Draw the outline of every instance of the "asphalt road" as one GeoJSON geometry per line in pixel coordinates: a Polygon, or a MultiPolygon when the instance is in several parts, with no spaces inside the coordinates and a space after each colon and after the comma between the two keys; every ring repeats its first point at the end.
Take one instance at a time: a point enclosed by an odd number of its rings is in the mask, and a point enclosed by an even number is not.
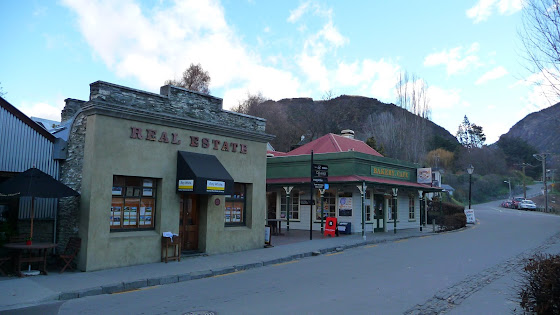
{"type": "Polygon", "coordinates": [[[420,314],[441,313],[464,314],[499,314],[514,313],[520,309],[515,301],[515,286],[524,259],[535,252],[560,253],[560,217],[548,214],[499,208],[498,201],[473,207],[479,223],[465,230],[352,249],[337,253],[302,259],[297,261],[209,278],[156,287],[119,294],[95,296],[71,300],[55,305],[47,305],[51,311],[56,307],[60,314],[183,314],[193,311],[211,311],[221,314],[333,314],[337,313],[382,314],[420,314]]]}

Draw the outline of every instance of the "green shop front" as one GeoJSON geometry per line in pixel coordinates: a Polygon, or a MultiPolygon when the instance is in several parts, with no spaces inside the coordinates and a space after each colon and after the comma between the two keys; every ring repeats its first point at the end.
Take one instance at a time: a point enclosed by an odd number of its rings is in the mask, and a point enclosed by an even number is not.
{"type": "Polygon", "coordinates": [[[276,156],[270,156],[267,160],[267,208],[268,218],[285,220],[290,229],[309,230],[311,224],[313,230],[323,230],[326,217],[333,217],[350,228],[350,233],[373,232],[382,232],[420,227],[425,224],[425,193],[440,191],[429,184],[417,183],[417,164],[354,151],[313,154],[313,164],[325,166],[328,171],[327,184],[322,190],[320,185],[311,184],[311,154],[276,156]]]}

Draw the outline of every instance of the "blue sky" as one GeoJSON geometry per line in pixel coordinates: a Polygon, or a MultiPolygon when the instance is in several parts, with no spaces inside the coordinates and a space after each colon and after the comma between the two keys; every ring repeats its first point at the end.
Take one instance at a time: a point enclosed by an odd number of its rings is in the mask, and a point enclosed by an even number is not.
{"type": "Polygon", "coordinates": [[[387,103],[396,103],[395,85],[398,73],[406,71],[427,82],[432,121],[455,134],[465,114],[474,123],[483,127],[490,145],[528,114],[554,104],[557,100],[544,97],[538,89],[525,80],[539,75],[529,73],[524,66],[518,32],[521,27],[522,0],[420,1],[268,1],[261,0],[187,1],[99,1],[93,0],[23,1],[0,1],[0,39],[4,46],[0,53],[0,84],[7,100],[27,115],[58,120],[66,98],[88,100],[90,83],[100,80],[157,93],[166,79],[176,78],[192,63],[200,63],[211,75],[210,94],[224,99],[224,108],[228,109],[244,99],[248,93],[260,93],[274,100],[297,97],[320,99],[330,90],[335,97],[342,94],[373,97],[387,103]]]}

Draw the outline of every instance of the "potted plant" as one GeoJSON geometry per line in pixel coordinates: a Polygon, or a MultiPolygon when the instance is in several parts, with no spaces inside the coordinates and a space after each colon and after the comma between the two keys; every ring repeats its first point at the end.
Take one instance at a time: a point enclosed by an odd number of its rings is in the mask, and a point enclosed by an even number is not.
{"type": "Polygon", "coordinates": [[[32,245],[32,237],[27,237],[26,240],[26,245],[32,245]]]}

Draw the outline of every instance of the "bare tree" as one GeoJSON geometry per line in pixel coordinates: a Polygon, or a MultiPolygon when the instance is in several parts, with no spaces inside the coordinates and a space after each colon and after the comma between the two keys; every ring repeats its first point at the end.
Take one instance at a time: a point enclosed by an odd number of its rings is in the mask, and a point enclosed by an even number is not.
{"type": "Polygon", "coordinates": [[[259,112],[262,112],[259,108],[261,104],[269,100],[263,96],[261,92],[259,92],[256,94],[247,93],[247,98],[244,100],[238,102],[238,106],[232,108],[232,111],[255,116],[259,116],[259,112]]]}
{"type": "Polygon", "coordinates": [[[322,97],[322,100],[327,101],[328,101],[334,98],[334,93],[332,89],[325,91],[322,97]]]}
{"type": "Polygon", "coordinates": [[[431,112],[427,92],[428,86],[426,82],[413,74],[409,76],[408,72],[400,73],[396,88],[397,100],[396,105],[413,114],[412,116],[403,111],[397,111],[397,119],[402,127],[395,135],[398,139],[398,145],[403,154],[400,158],[414,162],[420,162],[426,153],[427,147],[427,141],[426,137],[427,127],[427,121],[430,117],[431,112]]]}
{"type": "Polygon", "coordinates": [[[391,112],[383,112],[379,114],[369,114],[363,127],[364,132],[369,137],[375,136],[375,138],[384,149],[384,155],[388,157],[401,158],[401,155],[398,136],[396,136],[401,128],[399,121],[397,121],[391,112]]]}
{"type": "Polygon", "coordinates": [[[1,87],[1,82],[0,84],[0,97],[2,97],[6,94],[3,90],[2,85],[1,87]]]}
{"type": "Polygon", "coordinates": [[[203,93],[208,94],[210,93],[209,86],[211,80],[210,76],[208,72],[204,70],[200,64],[192,64],[184,71],[180,80],[166,80],[165,83],[167,85],[172,85],[182,87],[192,91],[195,91],[203,93]]]}
{"type": "Polygon", "coordinates": [[[550,97],[549,92],[556,98],[560,95],[560,67],[560,8],[558,0],[525,0],[523,15],[523,27],[519,34],[524,48],[525,58],[527,61],[527,68],[533,73],[541,73],[544,78],[531,83],[541,86],[545,96],[550,97]]]}

